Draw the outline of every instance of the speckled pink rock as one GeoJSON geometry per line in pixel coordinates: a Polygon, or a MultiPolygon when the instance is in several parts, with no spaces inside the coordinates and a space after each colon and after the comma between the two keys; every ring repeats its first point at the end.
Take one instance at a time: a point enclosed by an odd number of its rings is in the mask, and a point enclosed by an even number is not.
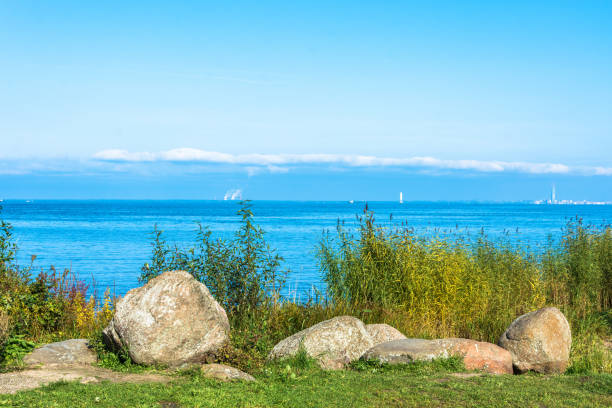
{"type": "Polygon", "coordinates": [[[416,361],[430,361],[435,358],[446,358],[456,355],[462,356],[466,368],[470,370],[480,370],[494,374],[513,374],[512,357],[508,351],[494,344],[459,338],[452,338],[432,340],[409,338],[382,343],[367,351],[362,358],[368,360],[376,360],[386,363],[393,364],[410,363],[416,361]]]}

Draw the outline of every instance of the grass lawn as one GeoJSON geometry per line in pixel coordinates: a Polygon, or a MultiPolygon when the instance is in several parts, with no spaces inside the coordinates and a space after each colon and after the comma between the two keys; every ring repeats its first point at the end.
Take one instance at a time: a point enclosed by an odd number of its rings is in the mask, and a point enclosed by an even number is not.
{"type": "Polygon", "coordinates": [[[223,383],[203,378],[197,374],[178,376],[171,384],[118,384],[106,383],[83,385],[75,383],[56,383],[43,388],[11,395],[0,395],[0,406],[31,407],[162,407],[166,408],[189,407],[454,407],[496,407],[505,406],[528,407],[612,407],[612,375],[604,374],[546,376],[542,375],[455,377],[450,369],[430,364],[414,365],[399,367],[357,367],[353,370],[326,372],[310,366],[299,369],[288,365],[265,368],[257,377],[257,383],[223,383]]]}

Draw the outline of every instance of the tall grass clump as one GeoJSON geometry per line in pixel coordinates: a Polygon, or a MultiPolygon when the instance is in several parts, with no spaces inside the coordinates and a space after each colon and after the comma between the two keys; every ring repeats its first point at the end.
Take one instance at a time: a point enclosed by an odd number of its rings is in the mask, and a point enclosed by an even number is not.
{"type": "Polygon", "coordinates": [[[474,247],[460,239],[452,241],[437,237],[417,237],[411,229],[386,229],[375,225],[373,215],[365,209],[356,238],[339,225],[337,239],[333,240],[328,235],[321,243],[318,256],[331,300],[337,304],[346,304],[350,310],[359,311],[367,310],[371,317],[384,318],[410,336],[445,337],[451,336],[470,337],[495,342],[507,324],[518,315],[542,306],[545,302],[544,291],[535,260],[527,254],[516,251],[508,245],[496,245],[481,237],[474,247]]]}
{"type": "Polygon", "coordinates": [[[551,245],[543,258],[542,265],[548,290],[547,295],[553,303],[564,306],[578,318],[584,318],[594,313],[607,311],[612,307],[612,229],[608,226],[598,227],[590,225],[585,226],[579,218],[568,223],[560,245],[556,246],[551,245]]]}
{"type": "Polygon", "coordinates": [[[547,301],[551,304],[559,307],[567,317],[572,327],[573,342],[572,349],[572,365],[569,372],[612,372],[612,350],[608,347],[604,347],[604,343],[612,338],[612,231],[609,225],[599,226],[585,225],[581,219],[577,218],[568,223],[561,241],[559,245],[550,245],[541,262],[543,277],[547,291],[547,301]]]}

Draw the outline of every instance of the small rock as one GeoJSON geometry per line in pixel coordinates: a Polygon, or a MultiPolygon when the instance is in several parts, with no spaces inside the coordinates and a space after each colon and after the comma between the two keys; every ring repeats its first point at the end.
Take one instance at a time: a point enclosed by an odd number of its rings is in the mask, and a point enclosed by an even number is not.
{"type": "Polygon", "coordinates": [[[254,377],[240,370],[233,367],[221,364],[208,364],[202,365],[201,370],[204,376],[208,378],[211,378],[223,381],[256,381],[254,377]]]}
{"type": "Polygon", "coordinates": [[[556,307],[547,307],[518,317],[508,328],[501,337],[498,344],[511,353],[515,370],[521,374],[530,370],[542,373],[562,373],[567,369],[571,345],[571,330],[568,322],[564,315],[556,307]]]}
{"type": "Polygon", "coordinates": [[[71,365],[90,365],[96,363],[97,357],[95,351],[90,348],[88,340],[84,339],[71,339],[66,341],[51,343],[43,346],[36,349],[31,353],[25,356],[23,360],[26,365],[31,366],[48,366],[71,365]]]}
{"type": "Polygon", "coordinates": [[[470,370],[480,370],[494,374],[513,374],[512,358],[509,352],[493,344],[466,339],[454,338],[431,340],[408,338],[382,343],[367,351],[362,358],[368,360],[372,359],[391,364],[408,363],[415,361],[430,361],[436,358],[447,358],[457,354],[463,356],[465,367],[470,370]]]}
{"type": "Polygon", "coordinates": [[[88,384],[99,383],[100,381],[95,377],[84,377],[79,380],[79,382],[82,384],[88,384]]]}
{"type": "Polygon", "coordinates": [[[174,367],[186,362],[201,362],[210,354],[228,342],[230,329],[226,312],[212,296],[206,286],[194,279],[192,275],[184,271],[173,271],[164,273],[148,282],[145,286],[130,290],[117,304],[114,317],[109,325],[103,332],[105,343],[117,349],[126,348],[132,360],[137,363],[146,365],[161,364],[174,367]]]}
{"type": "Polygon", "coordinates": [[[273,359],[283,358],[296,355],[303,348],[308,355],[316,359],[321,367],[325,369],[342,369],[347,364],[357,359],[367,350],[373,346],[373,342],[364,325],[359,319],[349,316],[340,316],[319,323],[307,329],[301,331],[279,342],[270,353],[268,358],[273,359]]]}
{"type": "Polygon", "coordinates": [[[393,327],[387,324],[369,324],[365,326],[368,333],[372,338],[374,345],[400,339],[406,339],[406,336],[399,331],[393,327]]]}

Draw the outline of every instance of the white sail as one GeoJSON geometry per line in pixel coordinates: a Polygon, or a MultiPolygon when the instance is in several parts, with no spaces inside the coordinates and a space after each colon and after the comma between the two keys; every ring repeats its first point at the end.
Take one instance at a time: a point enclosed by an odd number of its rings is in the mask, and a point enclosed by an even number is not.
{"type": "Polygon", "coordinates": [[[403,194],[404,193],[400,192],[399,199],[400,204],[403,203],[403,194]]]}

